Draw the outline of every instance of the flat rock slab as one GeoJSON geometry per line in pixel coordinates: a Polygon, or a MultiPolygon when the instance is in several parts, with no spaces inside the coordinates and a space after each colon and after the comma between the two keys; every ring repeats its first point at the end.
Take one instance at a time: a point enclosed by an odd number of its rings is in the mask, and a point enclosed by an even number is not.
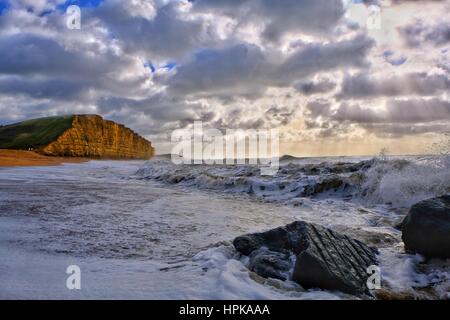
{"type": "Polygon", "coordinates": [[[305,288],[317,288],[340,291],[357,295],[371,295],[370,291],[367,286],[367,280],[369,276],[368,267],[378,264],[376,256],[377,250],[366,245],[361,242],[318,225],[297,221],[283,227],[279,227],[265,232],[249,234],[237,237],[233,242],[236,250],[250,258],[249,269],[263,277],[270,277],[285,280],[290,276],[288,270],[290,266],[292,279],[305,288]]]}
{"type": "Polygon", "coordinates": [[[443,196],[422,201],[412,206],[408,214],[402,224],[402,238],[405,244],[406,252],[419,253],[427,257],[446,258],[450,258],[450,195],[443,196]]]}

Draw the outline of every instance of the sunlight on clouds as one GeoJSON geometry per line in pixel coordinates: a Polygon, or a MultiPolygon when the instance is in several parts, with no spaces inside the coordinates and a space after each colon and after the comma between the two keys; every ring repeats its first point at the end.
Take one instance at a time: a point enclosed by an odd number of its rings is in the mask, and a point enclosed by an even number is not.
{"type": "Polygon", "coordinates": [[[281,152],[302,155],[370,154],[386,146],[393,153],[421,153],[450,125],[448,92],[450,88],[449,40],[446,32],[449,28],[450,1],[366,1],[344,0],[292,1],[282,5],[277,1],[245,0],[236,2],[207,0],[183,1],[106,0],[82,7],[82,29],[75,32],[65,27],[64,1],[37,1],[19,0],[1,11],[0,28],[0,123],[48,115],[70,113],[97,113],[125,124],[154,141],[158,150],[166,148],[170,130],[189,127],[194,120],[202,120],[206,128],[257,129],[279,128],[282,133],[281,152]],[[370,5],[380,4],[380,29],[367,24],[372,12],[370,5]]]}

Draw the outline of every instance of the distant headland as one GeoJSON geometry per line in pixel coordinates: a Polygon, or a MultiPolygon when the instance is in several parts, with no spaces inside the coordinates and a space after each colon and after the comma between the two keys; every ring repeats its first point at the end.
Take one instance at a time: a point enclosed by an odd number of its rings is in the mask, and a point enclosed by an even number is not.
{"type": "Polygon", "coordinates": [[[33,151],[43,156],[112,159],[149,159],[154,155],[155,151],[150,142],[125,126],[105,119],[98,115],[68,115],[35,119],[0,127],[0,149],[33,151]]]}

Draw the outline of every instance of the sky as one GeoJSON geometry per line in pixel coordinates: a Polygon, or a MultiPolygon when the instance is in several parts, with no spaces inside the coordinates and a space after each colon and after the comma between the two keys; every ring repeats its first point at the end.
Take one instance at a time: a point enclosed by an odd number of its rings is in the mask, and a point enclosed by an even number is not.
{"type": "Polygon", "coordinates": [[[450,84],[450,0],[277,0],[79,0],[0,0],[0,125],[38,117],[68,114],[96,114],[124,124],[152,141],[159,153],[171,152],[170,136],[175,129],[190,129],[195,121],[203,121],[203,128],[232,129],[280,129],[280,153],[304,156],[377,154],[382,148],[393,154],[414,154],[434,152],[433,146],[450,127],[450,103],[448,95],[450,84]],[[66,10],[71,4],[81,7],[81,26],[80,30],[68,28],[66,10]]]}

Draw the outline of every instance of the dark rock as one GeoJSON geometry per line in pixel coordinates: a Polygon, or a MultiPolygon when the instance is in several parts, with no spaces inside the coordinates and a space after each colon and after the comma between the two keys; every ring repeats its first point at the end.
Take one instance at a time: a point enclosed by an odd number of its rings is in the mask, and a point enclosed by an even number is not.
{"type": "Polygon", "coordinates": [[[234,239],[233,244],[235,246],[236,250],[245,255],[250,255],[253,251],[258,249],[262,246],[262,242],[260,241],[259,237],[251,235],[244,235],[234,239]]]}
{"type": "Polygon", "coordinates": [[[427,257],[450,258],[450,195],[447,195],[422,201],[412,206],[408,214],[402,224],[402,238],[405,244],[406,252],[419,253],[427,257]]]}
{"type": "Polygon", "coordinates": [[[366,284],[368,277],[367,268],[371,265],[377,265],[376,250],[365,245],[359,241],[337,233],[325,228],[314,225],[309,225],[308,238],[308,247],[297,255],[293,278],[297,282],[306,288],[316,287],[325,289],[336,290],[353,294],[370,294],[366,284]]]}
{"type": "Polygon", "coordinates": [[[403,221],[401,221],[401,222],[395,225],[394,228],[395,229],[401,231],[403,227],[403,221]]]}
{"type": "Polygon", "coordinates": [[[262,248],[257,250],[253,251],[250,257],[249,269],[254,272],[263,277],[267,278],[271,278],[283,280],[287,280],[289,275],[289,271],[293,268],[293,263],[290,259],[290,254],[287,252],[282,252],[272,251],[262,248]]]}
{"type": "Polygon", "coordinates": [[[296,256],[292,279],[306,288],[317,288],[335,290],[358,295],[370,294],[366,284],[368,276],[367,269],[370,265],[377,265],[376,250],[367,246],[359,241],[320,226],[301,221],[297,221],[288,225],[264,232],[245,235],[236,238],[233,243],[236,249],[244,255],[250,255],[250,269],[263,277],[271,277],[282,279],[280,275],[284,276],[290,261],[290,253],[296,256]],[[260,256],[259,260],[254,258],[260,256]]]}

